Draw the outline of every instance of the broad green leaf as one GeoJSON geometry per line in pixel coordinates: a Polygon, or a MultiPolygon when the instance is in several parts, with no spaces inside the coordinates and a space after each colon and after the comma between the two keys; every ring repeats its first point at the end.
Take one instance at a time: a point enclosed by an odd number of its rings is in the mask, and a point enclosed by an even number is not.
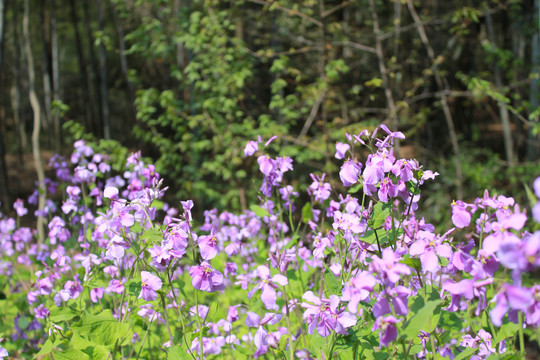
{"type": "Polygon", "coordinates": [[[87,354],[94,360],[105,360],[109,355],[109,351],[104,347],[100,344],[95,343],[88,340],[80,336],[76,333],[74,333],[71,340],[71,347],[76,350],[80,350],[87,354]]]}
{"type": "Polygon", "coordinates": [[[132,279],[126,284],[128,291],[129,294],[134,296],[138,296],[140,294],[142,285],[141,281],[139,281],[132,279]]]}
{"type": "Polygon", "coordinates": [[[71,349],[69,349],[64,351],[55,353],[54,356],[55,359],[66,360],[83,360],[90,359],[90,356],[83,352],[79,350],[71,349]]]}
{"type": "Polygon", "coordinates": [[[466,348],[453,359],[456,360],[469,359],[471,355],[478,351],[478,348],[473,348],[467,347],[469,348],[466,348]]]}
{"type": "Polygon", "coordinates": [[[53,340],[53,338],[49,337],[45,342],[38,353],[34,356],[37,358],[37,357],[49,354],[54,351],[54,350],[62,341],[60,335],[53,340]]]}
{"type": "Polygon", "coordinates": [[[261,217],[270,216],[270,213],[265,209],[258,205],[253,204],[251,205],[250,206],[250,210],[254,212],[256,216],[261,217]]]}
{"type": "Polygon", "coordinates": [[[420,295],[417,295],[411,307],[412,316],[405,324],[401,335],[406,337],[408,339],[415,339],[422,329],[423,330],[429,332],[433,330],[431,321],[436,309],[441,306],[441,301],[437,291],[432,291],[427,299],[420,295]]]}
{"type": "Polygon", "coordinates": [[[313,218],[313,213],[312,208],[310,203],[307,203],[303,206],[302,211],[302,222],[307,223],[313,218]]]}
{"type": "Polygon", "coordinates": [[[111,310],[107,309],[97,315],[87,314],[83,316],[79,324],[80,325],[72,326],[73,333],[76,333],[92,342],[108,347],[114,346],[117,341],[122,339],[131,338],[132,331],[130,329],[129,324],[123,323],[119,323],[118,320],[113,317],[111,310]]]}
{"type": "Polygon", "coordinates": [[[494,341],[494,345],[498,345],[499,342],[509,337],[513,336],[518,332],[519,328],[519,324],[517,324],[510,322],[506,322],[501,326],[497,335],[494,341]]]}
{"type": "Polygon", "coordinates": [[[359,183],[355,185],[348,189],[348,193],[354,194],[355,193],[356,193],[362,189],[363,185],[362,183],[359,183]]]}
{"type": "Polygon", "coordinates": [[[326,348],[330,337],[323,337],[319,335],[317,331],[314,331],[313,335],[309,338],[310,340],[309,345],[309,349],[316,358],[323,358],[326,354],[326,348]]]}
{"type": "Polygon", "coordinates": [[[163,237],[162,233],[159,229],[151,228],[149,229],[148,229],[141,235],[141,239],[145,239],[149,241],[153,244],[161,243],[163,239],[163,237]]]}
{"type": "Polygon", "coordinates": [[[382,230],[377,231],[375,235],[375,230],[368,230],[362,238],[359,239],[362,241],[371,244],[377,244],[377,237],[378,237],[380,245],[386,244],[389,240],[387,232],[382,230]]]}
{"type": "Polygon", "coordinates": [[[71,320],[72,319],[78,315],[78,313],[68,307],[62,307],[64,308],[59,308],[52,310],[51,311],[50,316],[50,320],[57,323],[71,320]]]}
{"type": "Polygon", "coordinates": [[[378,202],[378,203],[374,205],[373,209],[372,218],[372,229],[377,229],[383,225],[390,214],[390,209],[391,211],[392,204],[388,203],[384,203],[378,202]]]}
{"type": "Polygon", "coordinates": [[[192,359],[191,355],[183,348],[179,345],[176,345],[168,349],[167,355],[167,359],[170,360],[183,360],[192,359]]]}
{"type": "Polygon", "coordinates": [[[325,289],[325,293],[328,298],[331,295],[336,295],[341,296],[342,292],[342,285],[339,279],[328,269],[326,269],[324,273],[324,279],[326,288],[325,289]]]}

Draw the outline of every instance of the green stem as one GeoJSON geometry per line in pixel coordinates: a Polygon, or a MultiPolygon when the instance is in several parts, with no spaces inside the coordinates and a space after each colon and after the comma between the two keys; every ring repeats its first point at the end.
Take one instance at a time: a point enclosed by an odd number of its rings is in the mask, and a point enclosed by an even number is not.
{"type": "Polygon", "coordinates": [[[163,313],[165,322],[167,328],[171,347],[174,346],[174,339],[171,331],[170,324],[168,318],[167,310],[165,302],[165,298],[164,294],[160,292],[161,304],[163,309],[163,313]]]}
{"type": "Polygon", "coordinates": [[[525,359],[526,354],[525,349],[524,337],[523,330],[523,312],[521,311],[518,312],[519,326],[519,333],[518,331],[519,336],[520,352],[522,359],[525,359]]]}

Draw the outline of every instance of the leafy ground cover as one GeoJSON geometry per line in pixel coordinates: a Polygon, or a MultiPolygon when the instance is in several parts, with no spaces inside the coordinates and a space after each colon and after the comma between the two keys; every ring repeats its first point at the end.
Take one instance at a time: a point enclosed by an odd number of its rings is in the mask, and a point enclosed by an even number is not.
{"type": "MultiPolygon", "coordinates": [[[[293,159],[267,154],[272,139],[249,141],[244,150],[245,157],[255,157],[262,175],[259,202],[240,214],[207,209],[202,220],[192,218],[193,201],[185,200],[177,208],[162,201],[166,189],[153,165],[144,163],[139,152],[128,156],[123,173],[112,172],[107,155],[97,153],[83,141],[77,141],[70,159],[54,156],[49,164],[56,175],[46,181],[47,193],[62,201],[47,200],[45,208],[32,214],[46,219],[46,237],[40,238],[38,229],[21,226],[21,218],[31,217],[24,200],[15,201],[16,218],[0,217],[0,358],[77,359],[200,359],[204,358],[335,359],[505,359],[526,357],[526,343],[540,342],[540,289],[535,272],[540,264],[540,177],[527,190],[532,206],[532,217],[510,197],[485,192],[471,204],[458,200],[447,206],[453,218],[443,235],[435,231],[435,226],[416,216],[424,182],[437,180],[437,173],[423,168],[416,160],[395,159],[393,145],[405,136],[382,125],[372,133],[346,134],[342,142],[337,142],[335,157],[344,161],[338,174],[345,192],[331,186],[324,174],[311,174],[312,183],[293,186],[287,175],[293,168],[293,159]]],[[[37,204],[38,189],[26,202],[37,204]]]]}

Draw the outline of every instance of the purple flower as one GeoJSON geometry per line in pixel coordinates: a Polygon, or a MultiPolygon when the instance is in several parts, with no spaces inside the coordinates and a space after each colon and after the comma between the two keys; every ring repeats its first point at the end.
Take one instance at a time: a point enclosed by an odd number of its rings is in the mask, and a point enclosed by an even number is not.
{"type": "Polygon", "coordinates": [[[141,291],[138,298],[142,298],[146,301],[152,301],[157,299],[157,295],[156,291],[162,288],[162,280],[157,276],[150,273],[151,272],[143,271],[141,273],[141,279],[142,283],[141,287],[141,291]]]}
{"type": "Polygon", "coordinates": [[[407,265],[399,263],[400,257],[393,252],[391,248],[384,248],[382,255],[382,259],[375,255],[370,265],[370,270],[378,274],[385,283],[395,284],[400,278],[400,274],[409,275],[411,272],[410,268],[407,265]]]}
{"type": "Polygon", "coordinates": [[[211,234],[212,235],[206,235],[199,237],[198,242],[199,247],[201,256],[204,260],[210,260],[217,256],[220,252],[217,244],[217,239],[215,235],[211,234]]]}
{"type": "Polygon", "coordinates": [[[194,288],[202,291],[213,292],[219,290],[223,290],[225,287],[223,282],[224,278],[222,273],[212,268],[209,263],[203,262],[198,266],[192,266],[189,271],[190,276],[192,277],[192,284],[194,288]]]}
{"type": "Polygon", "coordinates": [[[277,309],[276,301],[277,297],[275,289],[279,288],[276,284],[284,286],[288,284],[287,278],[283,275],[277,274],[270,278],[270,271],[268,267],[264,265],[260,265],[257,269],[257,273],[260,279],[259,283],[247,294],[250,299],[257,290],[261,289],[261,299],[267,309],[277,309]]]}
{"type": "Polygon", "coordinates": [[[256,152],[258,151],[259,147],[259,142],[257,141],[249,141],[246,145],[244,149],[244,153],[245,157],[250,156],[251,156],[256,152]]]}
{"type": "Polygon", "coordinates": [[[338,159],[344,159],[345,155],[346,152],[350,149],[350,145],[345,143],[337,142],[336,145],[336,151],[335,158],[338,159]]]}
{"type": "Polygon", "coordinates": [[[17,199],[13,205],[13,206],[16,211],[18,216],[21,217],[28,213],[28,211],[24,206],[24,201],[21,199],[17,199]]]}
{"type": "Polygon", "coordinates": [[[309,195],[314,196],[315,201],[323,202],[329,198],[331,194],[331,184],[323,182],[326,175],[325,173],[321,176],[315,176],[314,174],[310,174],[311,178],[313,179],[313,183],[309,186],[307,191],[309,195]]]}
{"type": "Polygon", "coordinates": [[[389,316],[377,318],[371,331],[379,330],[379,334],[380,346],[387,346],[391,342],[397,338],[397,329],[395,324],[401,321],[390,315],[389,316]]]}
{"type": "Polygon", "coordinates": [[[342,182],[345,187],[351,186],[358,182],[358,178],[361,172],[362,164],[356,160],[348,159],[342,166],[339,175],[342,182]]]}
{"type": "Polygon", "coordinates": [[[490,315],[492,323],[496,326],[502,326],[502,319],[507,312],[511,309],[525,311],[529,306],[533,304],[534,299],[530,289],[520,287],[507,284],[503,284],[503,290],[494,297],[493,302],[495,302],[495,307],[491,310],[490,315]]]}
{"type": "Polygon", "coordinates": [[[100,298],[101,299],[102,299],[104,294],[104,288],[102,287],[98,287],[100,288],[95,288],[90,290],[90,297],[92,302],[94,303],[98,303],[100,298]]]}
{"type": "Polygon", "coordinates": [[[455,226],[459,228],[464,228],[468,226],[471,221],[471,212],[467,211],[467,207],[472,206],[474,210],[473,213],[477,208],[472,205],[468,204],[458,200],[457,203],[455,200],[452,204],[452,220],[455,226]]]}

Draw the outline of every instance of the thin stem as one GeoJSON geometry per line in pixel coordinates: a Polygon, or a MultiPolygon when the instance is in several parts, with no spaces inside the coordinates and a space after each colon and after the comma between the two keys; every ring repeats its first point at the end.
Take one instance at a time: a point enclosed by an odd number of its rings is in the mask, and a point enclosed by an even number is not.
{"type": "Polygon", "coordinates": [[[518,312],[519,326],[519,330],[518,335],[519,333],[520,354],[523,360],[524,359],[525,359],[526,354],[525,349],[524,337],[523,330],[523,312],[521,311],[518,312]]]}
{"type": "Polygon", "coordinates": [[[167,309],[166,307],[164,294],[160,292],[161,303],[163,310],[164,318],[168,332],[169,336],[170,344],[171,348],[174,344],[174,341],[170,326],[170,324],[168,318],[167,309]]]}

